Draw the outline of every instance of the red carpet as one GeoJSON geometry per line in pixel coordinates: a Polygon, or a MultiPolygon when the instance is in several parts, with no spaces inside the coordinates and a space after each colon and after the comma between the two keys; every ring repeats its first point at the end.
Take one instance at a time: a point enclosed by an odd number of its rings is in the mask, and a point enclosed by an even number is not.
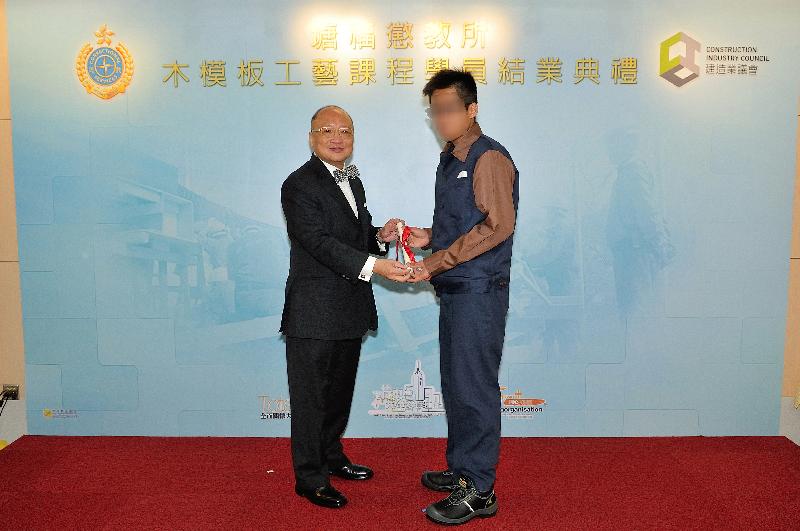
{"type": "MultiPolygon", "coordinates": [[[[0,528],[5,529],[270,529],[400,529],[439,528],[425,518],[420,509],[440,496],[421,487],[418,478],[423,469],[443,466],[443,439],[347,439],[344,445],[354,462],[372,465],[377,475],[368,482],[333,481],[351,500],[346,508],[336,511],[317,508],[294,494],[287,438],[185,438],[24,436],[0,452],[0,528]]],[[[500,508],[496,517],[463,525],[466,529],[800,529],[800,448],[784,437],[683,438],[504,438],[497,485],[500,508]]]]}

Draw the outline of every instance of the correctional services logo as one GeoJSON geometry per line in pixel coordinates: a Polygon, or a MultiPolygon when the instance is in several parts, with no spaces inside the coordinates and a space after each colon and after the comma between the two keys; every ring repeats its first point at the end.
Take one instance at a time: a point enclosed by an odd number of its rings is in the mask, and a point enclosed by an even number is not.
{"type": "Polygon", "coordinates": [[[667,81],[678,87],[682,86],[699,76],[700,68],[695,55],[700,52],[700,43],[683,32],[679,32],[660,43],[659,75],[667,81]]]}
{"type": "Polygon", "coordinates": [[[124,93],[131,81],[134,71],[134,65],[132,56],[126,46],[120,42],[114,47],[110,47],[114,33],[108,29],[107,25],[102,25],[95,34],[97,47],[93,47],[91,43],[86,43],[80,51],[76,60],[76,69],[77,77],[88,93],[93,94],[102,99],[109,99],[120,93],[124,93]]]}

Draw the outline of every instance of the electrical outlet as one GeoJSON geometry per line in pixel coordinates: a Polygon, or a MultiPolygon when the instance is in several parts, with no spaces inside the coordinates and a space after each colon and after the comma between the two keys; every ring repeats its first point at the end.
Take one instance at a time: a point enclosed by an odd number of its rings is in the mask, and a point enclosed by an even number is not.
{"type": "Polygon", "coordinates": [[[2,392],[10,391],[7,396],[11,400],[19,400],[19,385],[15,385],[3,384],[2,392]]]}

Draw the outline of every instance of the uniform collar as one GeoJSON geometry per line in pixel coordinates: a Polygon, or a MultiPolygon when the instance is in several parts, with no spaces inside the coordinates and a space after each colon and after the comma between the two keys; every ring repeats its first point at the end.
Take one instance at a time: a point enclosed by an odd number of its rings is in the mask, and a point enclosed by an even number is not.
{"type": "Polygon", "coordinates": [[[477,121],[475,121],[465,134],[453,141],[449,141],[445,146],[444,151],[451,151],[454,156],[463,162],[465,161],[471,145],[482,135],[482,131],[477,121]]]}

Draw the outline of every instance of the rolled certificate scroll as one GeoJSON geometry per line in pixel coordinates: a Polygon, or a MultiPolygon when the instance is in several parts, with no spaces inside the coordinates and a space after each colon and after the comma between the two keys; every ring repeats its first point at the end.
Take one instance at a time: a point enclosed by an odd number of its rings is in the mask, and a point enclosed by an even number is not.
{"type": "Polygon", "coordinates": [[[396,244],[396,259],[405,264],[411,264],[416,262],[414,254],[407,242],[411,232],[409,227],[405,225],[402,221],[398,221],[397,226],[398,238],[396,244]]]}

